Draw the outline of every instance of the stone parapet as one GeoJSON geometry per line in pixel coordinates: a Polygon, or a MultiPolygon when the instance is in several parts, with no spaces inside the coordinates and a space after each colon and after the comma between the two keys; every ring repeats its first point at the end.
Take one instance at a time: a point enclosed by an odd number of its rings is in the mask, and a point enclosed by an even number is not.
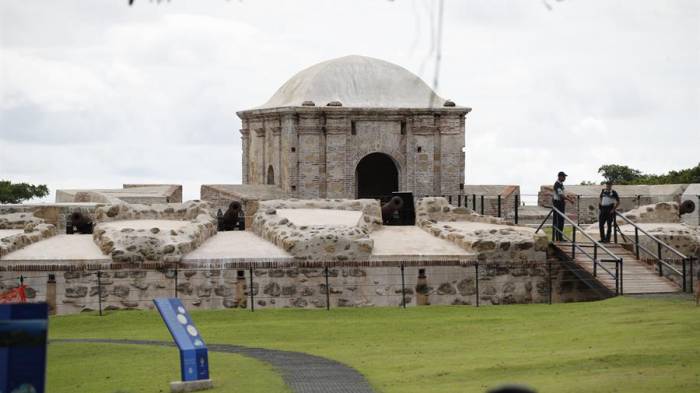
{"type": "Polygon", "coordinates": [[[371,231],[381,226],[381,210],[378,202],[370,199],[352,200],[335,199],[331,200],[275,200],[261,202],[258,210],[253,221],[253,231],[261,237],[277,245],[297,258],[305,260],[341,260],[368,259],[372,252],[373,242],[368,236],[371,231]],[[361,212],[358,222],[354,225],[298,225],[277,213],[277,209],[316,209],[327,210],[331,215],[333,210],[357,211],[361,212]]]}
{"type": "Polygon", "coordinates": [[[418,199],[416,213],[418,225],[428,232],[440,238],[449,240],[467,251],[476,253],[476,259],[480,261],[500,261],[504,260],[516,262],[545,261],[548,241],[544,234],[536,234],[533,229],[510,224],[501,219],[479,215],[467,208],[451,206],[444,197],[430,197],[418,199]]]}

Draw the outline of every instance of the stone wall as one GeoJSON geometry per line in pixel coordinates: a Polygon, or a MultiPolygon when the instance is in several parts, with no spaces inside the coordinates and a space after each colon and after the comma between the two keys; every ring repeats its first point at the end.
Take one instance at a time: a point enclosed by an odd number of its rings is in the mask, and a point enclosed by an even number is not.
{"type": "Polygon", "coordinates": [[[206,202],[191,201],[183,204],[167,204],[135,205],[121,204],[97,207],[95,214],[96,225],[93,236],[95,241],[104,254],[110,255],[113,261],[136,263],[147,261],[177,262],[186,254],[190,252],[216,233],[217,229],[216,219],[210,207],[206,202]],[[129,220],[165,220],[188,221],[186,225],[177,230],[160,228],[157,221],[147,230],[142,228],[136,229],[128,227],[117,227],[101,224],[106,222],[129,220]]]}
{"type": "MultiPolygon", "coordinates": [[[[638,208],[627,211],[624,215],[627,218],[636,223],[676,223],[680,222],[679,207],[677,203],[673,202],[662,202],[654,204],[641,206],[638,208]]],[[[624,220],[618,218],[618,225],[624,225],[624,220]]]]}
{"type": "Polygon", "coordinates": [[[476,253],[478,261],[511,261],[515,262],[540,261],[546,260],[546,253],[548,242],[545,234],[535,234],[533,229],[504,223],[503,219],[479,215],[464,207],[455,207],[448,204],[446,199],[441,197],[427,197],[419,200],[416,207],[417,225],[435,236],[451,241],[467,251],[476,253]],[[450,225],[451,222],[470,222],[483,224],[465,228],[458,225],[450,225]]]}
{"type": "Polygon", "coordinates": [[[73,212],[78,211],[91,217],[94,216],[94,212],[98,204],[94,203],[46,203],[44,204],[28,204],[6,205],[0,205],[0,215],[15,213],[30,213],[44,222],[55,226],[58,233],[66,233],[66,223],[68,218],[73,212]]]}
{"type": "Polygon", "coordinates": [[[370,256],[373,248],[373,241],[368,237],[371,231],[381,226],[381,210],[378,202],[370,199],[350,200],[337,199],[333,200],[277,200],[260,202],[260,207],[253,220],[253,231],[259,236],[275,244],[299,259],[310,260],[335,261],[366,259],[370,256]],[[357,226],[305,225],[297,225],[287,219],[277,214],[277,209],[303,209],[347,210],[358,211],[362,213],[357,226]]]}
{"type": "MultiPolygon", "coordinates": [[[[152,299],[158,297],[171,297],[177,295],[189,309],[250,308],[251,294],[256,308],[326,308],[326,274],[323,268],[294,268],[253,269],[253,287],[248,269],[219,269],[101,270],[98,284],[97,271],[37,272],[0,272],[0,292],[19,286],[19,275],[24,274],[29,301],[47,301],[56,314],[70,314],[99,310],[100,294],[103,311],[127,309],[153,309],[152,299]],[[49,275],[54,277],[53,283],[48,283],[49,275]]],[[[590,300],[594,298],[582,283],[577,282],[558,265],[553,263],[550,271],[546,264],[531,264],[485,263],[478,267],[472,266],[405,266],[404,271],[404,290],[406,306],[439,305],[477,305],[477,269],[478,271],[479,305],[543,303],[548,300],[549,274],[552,275],[552,301],[590,300]]],[[[401,268],[397,266],[372,267],[352,266],[330,266],[328,270],[330,308],[343,307],[400,306],[402,302],[401,268]]]]}
{"type": "Polygon", "coordinates": [[[381,152],[392,158],[399,173],[399,188],[421,195],[457,194],[464,179],[464,117],[469,110],[464,108],[408,109],[321,107],[298,107],[238,112],[242,120],[243,183],[257,185],[268,184],[267,173],[272,168],[275,184],[295,198],[356,198],[355,170],[360,160],[370,153],[381,152]]]}
{"type": "Polygon", "coordinates": [[[42,219],[35,217],[30,213],[11,213],[9,214],[0,215],[0,229],[21,229],[23,232],[0,238],[0,258],[12,252],[52,236],[56,236],[56,226],[44,223],[42,219]]]}

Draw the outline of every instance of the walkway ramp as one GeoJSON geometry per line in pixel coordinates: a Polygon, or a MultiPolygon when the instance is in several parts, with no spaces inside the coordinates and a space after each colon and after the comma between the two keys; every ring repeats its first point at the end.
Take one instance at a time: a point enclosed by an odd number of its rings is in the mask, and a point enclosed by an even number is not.
{"type": "MultiPolygon", "coordinates": [[[[623,260],[621,276],[623,294],[675,293],[682,291],[681,287],[665,277],[660,276],[645,262],[638,260],[633,252],[628,250],[621,244],[604,244],[610,251],[623,260]]],[[[595,269],[592,259],[577,250],[575,256],[571,259],[572,245],[568,242],[556,242],[552,245],[557,248],[580,268],[587,272],[606,288],[615,294],[616,282],[614,277],[601,269],[600,264],[614,273],[616,262],[600,262],[595,269]]],[[[592,253],[593,243],[582,243],[578,245],[592,253]]]]}
{"type": "Polygon", "coordinates": [[[619,230],[616,219],[614,223],[614,243],[601,243],[594,234],[587,233],[579,225],[556,208],[552,208],[535,232],[540,231],[550,216],[559,217],[572,231],[560,230],[553,226],[553,237],[560,237],[550,243],[551,249],[557,258],[567,265],[570,270],[593,290],[604,296],[632,294],[672,293],[693,291],[693,267],[694,257],[688,257],[643,229],[623,215],[616,213],[617,218],[634,227],[634,236],[627,236],[619,230]],[[656,245],[655,252],[651,250],[641,242],[640,233],[656,245]],[[663,250],[673,255],[675,259],[663,258],[663,250]],[[677,266],[680,260],[681,267],[677,266]]]}

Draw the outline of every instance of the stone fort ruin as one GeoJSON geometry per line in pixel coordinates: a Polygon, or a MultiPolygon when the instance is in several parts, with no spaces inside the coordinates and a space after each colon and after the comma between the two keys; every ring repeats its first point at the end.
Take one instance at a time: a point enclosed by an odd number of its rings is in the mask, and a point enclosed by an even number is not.
{"type": "MultiPolygon", "coordinates": [[[[441,98],[416,76],[397,65],[362,56],[349,56],[314,65],[291,78],[264,105],[237,113],[242,120],[243,184],[203,184],[199,201],[182,201],[182,189],[179,185],[127,184],[120,189],[58,190],[55,203],[0,205],[0,295],[24,285],[28,301],[47,301],[55,314],[153,307],[151,298],[179,296],[190,309],[274,307],[318,308],[372,306],[420,306],[433,304],[480,305],[599,299],[614,295],[609,285],[556,259],[546,236],[532,227],[516,225],[506,217],[495,217],[493,206],[510,205],[520,190],[515,186],[464,186],[465,118],[470,109],[441,98]],[[414,224],[394,226],[386,225],[378,197],[397,191],[413,192],[414,224]],[[499,194],[482,214],[477,213],[475,197],[466,205],[462,196],[492,190],[499,194]],[[93,232],[79,230],[72,217],[81,217],[93,232]],[[244,212],[240,224],[230,225],[231,211],[244,212]],[[460,194],[456,205],[442,196],[460,194]]],[[[700,255],[700,232],[696,227],[674,222],[672,231],[649,228],[686,253],[700,255]]],[[[635,220],[654,225],[655,216],[673,216],[673,205],[637,210],[635,220]]],[[[655,285],[674,292],[678,285],[660,277],[655,285]]]]}

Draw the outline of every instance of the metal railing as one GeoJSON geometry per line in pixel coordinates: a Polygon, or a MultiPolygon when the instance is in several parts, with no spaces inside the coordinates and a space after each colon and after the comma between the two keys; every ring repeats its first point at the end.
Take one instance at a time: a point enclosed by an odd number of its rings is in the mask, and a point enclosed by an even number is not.
{"type": "Polygon", "coordinates": [[[593,262],[593,276],[597,277],[599,267],[615,281],[615,295],[621,295],[624,293],[623,288],[623,258],[619,257],[587,233],[576,223],[555,207],[552,207],[551,210],[536,230],[535,233],[539,232],[550,217],[554,218],[555,214],[571,225],[572,229],[572,236],[570,239],[564,231],[552,224],[552,244],[556,241],[557,233],[565,240],[571,244],[571,259],[575,260],[577,250],[593,262]],[[577,232],[579,232],[593,244],[593,251],[592,255],[576,240],[577,232]],[[602,264],[605,263],[615,263],[614,273],[602,264]],[[609,256],[609,258],[599,258],[599,251],[601,251],[609,256]]]}
{"type": "Polygon", "coordinates": [[[447,199],[449,204],[459,207],[469,208],[474,211],[482,215],[487,215],[493,212],[497,218],[507,218],[510,212],[512,211],[512,218],[514,223],[518,224],[519,218],[520,198],[520,194],[512,194],[513,204],[512,210],[507,207],[507,200],[510,196],[495,195],[473,194],[458,194],[454,195],[440,195],[447,199]],[[496,206],[487,207],[487,201],[495,199],[496,206]]]}
{"type": "Polygon", "coordinates": [[[621,218],[626,224],[631,225],[634,229],[634,241],[630,240],[622,231],[617,224],[617,219],[614,220],[614,242],[618,244],[618,232],[624,242],[630,244],[634,247],[634,252],[637,259],[640,260],[642,255],[639,251],[642,251],[656,261],[659,276],[664,277],[664,267],[669,271],[680,276],[682,281],[682,288],[683,292],[687,292],[689,286],[691,294],[693,291],[693,267],[695,258],[687,256],[677,250],[655,236],[649,233],[621,213],[615,212],[616,217],[621,218]],[[683,268],[679,270],[668,262],[672,260],[665,260],[662,255],[663,248],[679,258],[683,268]],[[656,244],[656,253],[641,244],[639,234],[640,232],[656,244]]]}

